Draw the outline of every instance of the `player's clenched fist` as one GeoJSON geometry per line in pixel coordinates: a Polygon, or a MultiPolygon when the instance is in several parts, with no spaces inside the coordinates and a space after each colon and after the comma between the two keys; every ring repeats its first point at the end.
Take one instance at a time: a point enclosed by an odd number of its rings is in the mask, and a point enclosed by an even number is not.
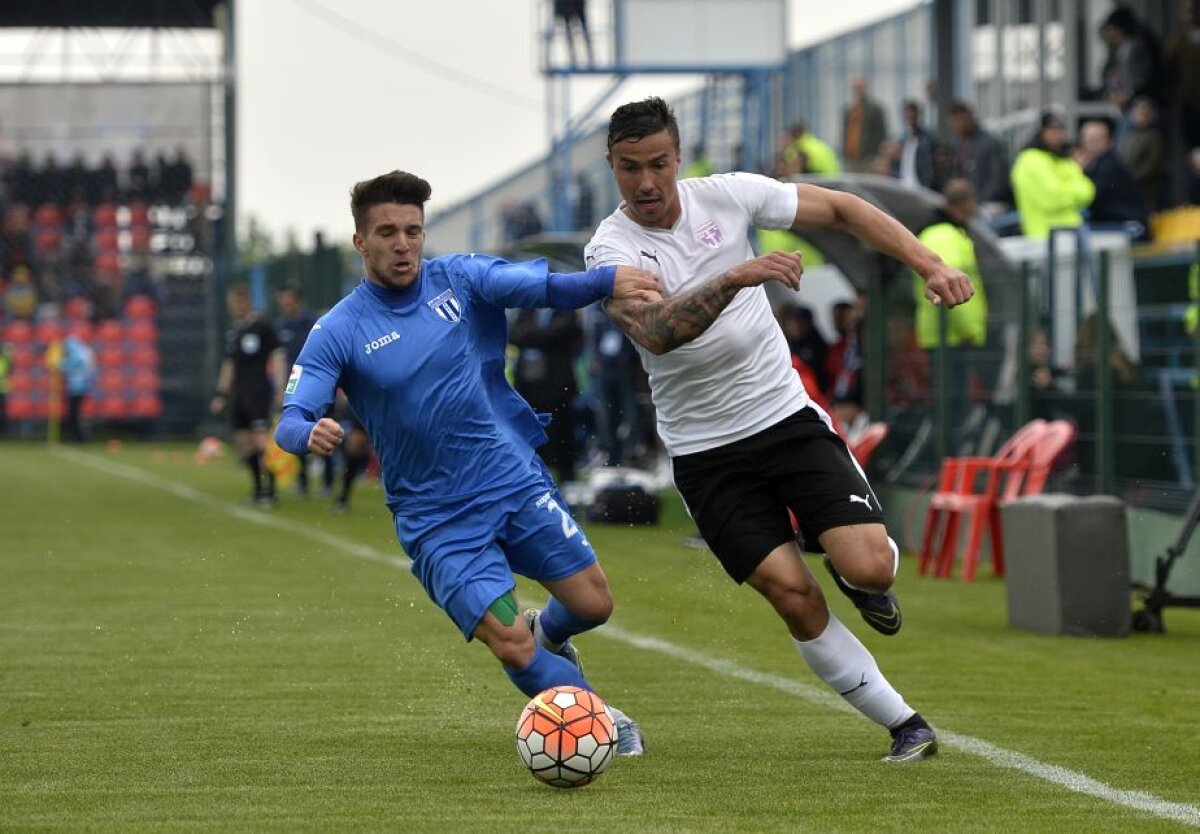
{"type": "Polygon", "coordinates": [[[309,437],[308,446],[309,451],[322,455],[330,455],[342,441],[344,436],[344,431],[339,423],[329,418],[322,418],[315,425],[309,437]]]}

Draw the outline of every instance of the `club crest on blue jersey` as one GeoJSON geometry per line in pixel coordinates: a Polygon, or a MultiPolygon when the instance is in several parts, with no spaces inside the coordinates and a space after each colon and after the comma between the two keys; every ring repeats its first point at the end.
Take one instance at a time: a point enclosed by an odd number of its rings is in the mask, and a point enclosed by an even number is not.
{"type": "Polygon", "coordinates": [[[701,243],[712,248],[719,248],[723,242],[723,235],[721,229],[715,222],[710,220],[695,230],[695,237],[701,243]]]}
{"type": "Polygon", "coordinates": [[[461,305],[451,289],[447,289],[426,303],[432,309],[443,319],[448,322],[457,322],[461,316],[461,305]]]}

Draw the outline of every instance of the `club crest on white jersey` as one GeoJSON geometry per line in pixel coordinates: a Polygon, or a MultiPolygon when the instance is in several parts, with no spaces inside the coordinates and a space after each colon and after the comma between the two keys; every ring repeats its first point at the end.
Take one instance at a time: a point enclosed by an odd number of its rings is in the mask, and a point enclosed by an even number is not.
{"type": "Polygon", "coordinates": [[[448,289],[426,303],[432,309],[443,319],[448,322],[457,322],[461,316],[461,305],[452,290],[448,289]]]}
{"type": "Polygon", "coordinates": [[[701,243],[711,248],[720,248],[724,241],[723,234],[720,228],[715,221],[710,220],[695,230],[695,237],[701,243]]]}

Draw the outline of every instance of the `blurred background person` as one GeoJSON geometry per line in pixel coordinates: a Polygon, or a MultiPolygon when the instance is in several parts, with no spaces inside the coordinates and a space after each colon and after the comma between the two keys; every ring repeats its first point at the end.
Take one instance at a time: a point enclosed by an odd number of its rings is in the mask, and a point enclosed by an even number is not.
{"type": "Polygon", "coordinates": [[[1045,112],[1041,117],[1039,126],[1029,142],[1016,158],[1012,171],[1012,185],[1023,234],[1034,239],[1047,239],[1051,228],[1077,228],[1083,224],[1083,212],[1095,198],[1095,187],[1078,163],[1070,157],[1065,125],[1055,113],[1045,112]]]}
{"type": "Polygon", "coordinates": [[[264,456],[269,441],[273,411],[277,413],[282,403],[285,373],[284,356],[275,329],[252,308],[249,292],[245,285],[235,285],[227,291],[226,302],[231,325],[225,336],[225,356],[221,364],[215,394],[210,406],[213,415],[227,410],[237,449],[251,476],[251,501],[259,506],[270,507],[277,505],[274,476],[265,465],[264,456]]]}
{"type": "Polygon", "coordinates": [[[97,364],[95,354],[90,346],[75,335],[69,335],[63,340],[60,370],[63,377],[67,398],[67,407],[64,438],[77,443],[85,442],[87,438],[83,418],[84,402],[93,395],[97,373],[97,364]]]}
{"type": "Polygon", "coordinates": [[[547,442],[537,451],[547,465],[553,468],[560,482],[575,480],[578,447],[575,436],[576,424],[575,407],[579,392],[575,375],[575,363],[582,349],[583,333],[575,310],[523,309],[518,311],[509,329],[509,342],[519,349],[514,371],[514,388],[537,412],[551,414],[551,421],[547,429],[547,442]]]}
{"type": "Polygon", "coordinates": [[[1118,151],[1121,159],[1129,170],[1141,193],[1144,203],[1151,212],[1157,210],[1161,204],[1161,192],[1165,176],[1165,155],[1163,138],[1159,129],[1157,109],[1150,98],[1140,97],[1134,101],[1130,111],[1129,124],[1118,151]]]}
{"type": "Polygon", "coordinates": [[[902,114],[903,130],[900,140],[900,156],[897,176],[906,186],[937,189],[935,171],[935,150],[937,143],[933,136],[921,123],[921,107],[915,100],[908,100],[904,102],[902,114]]]}
{"type": "Polygon", "coordinates": [[[1089,120],[1080,127],[1080,142],[1075,157],[1095,186],[1096,193],[1089,210],[1089,222],[1094,226],[1107,226],[1133,224],[1138,228],[1132,239],[1146,241],[1149,237],[1149,214],[1142,193],[1129,170],[1113,148],[1110,124],[1105,120],[1089,120]]]}
{"type": "MultiPolygon", "coordinates": [[[[285,367],[291,369],[295,364],[304,343],[316,322],[316,317],[304,305],[302,292],[298,284],[288,282],[278,288],[275,295],[277,314],[275,329],[284,357],[285,367]]],[[[307,497],[309,490],[309,468],[314,461],[321,468],[323,484],[323,494],[331,495],[334,475],[332,458],[321,456],[312,457],[300,454],[300,464],[297,474],[296,491],[300,497],[307,497]]]]}
{"type": "Polygon", "coordinates": [[[968,226],[977,209],[976,195],[970,182],[958,177],[947,183],[943,196],[944,200],[933,221],[919,233],[918,239],[950,265],[968,275],[975,289],[975,296],[967,302],[948,310],[924,302],[924,282],[917,276],[912,277],[915,306],[915,335],[918,346],[929,353],[931,367],[938,368],[938,352],[942,343],[942,323],[945,322],[946,376],[941,382],[948,390],[948,424],[955,432],[965,426],[976,395],[986,399],[990,395],[992,374],[986,372],[987,353],[988,302],[975,250],[968,226]]]}
{"type": "Polygon", "coordinates": [[[869,171],[871,161],[888,135],[887,116],[881,105],[868,95],[868,85],[865,76],[858,75],[852,79],[852,100],[843,113],[842,159],[848,171],[860,173],[869,171]]]}
{"type": "Polygon", "coordinates": [[[954,137],[951,142],[951,176],[967,179],[971,183],[983,212],[990,215],[1004,211],[1011,202],[1010,171],[1007,152],[999,140],[980,125],[971,106],[963,101],[959,100],[952,103],[949,109],[949,121],[954,137]]]}

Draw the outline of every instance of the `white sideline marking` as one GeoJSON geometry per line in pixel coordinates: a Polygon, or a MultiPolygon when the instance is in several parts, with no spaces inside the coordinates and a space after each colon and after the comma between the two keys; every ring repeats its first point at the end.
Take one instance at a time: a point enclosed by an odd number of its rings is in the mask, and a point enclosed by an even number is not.
{"type": "MultiPolygon", "coordinates": [[[[1146,792],[1118,789],[1076,771],[1042,762],[1024,754],[997,746],[978,738],[949,731],[938,727],[940,744],[984,759],[996,766],[1018,771],[1078,793],[1158,817],[1200,828],[1200,807],[1166,800],[1146,792]]],[[[228,514],[248,522],[303,536],[355,557],[407,570],[412,562],[406,557],[386,554],[368,546],[319,530],[301,522],[281,520],[264,512],[240,507],[221,500],[188,486],[123,463],[65,447],[56,447],[52,453],[102,472],[166,491],[178,497],[228,514]]],[[[593,633],[621,643],[695,665],[719,675],[771,688],[826,707],[853,712],[845,702],[824,689],[783,676],[757,671],[722,658],[674,644],[664,640],[631,632],[610,623],[593,633]]]]}

